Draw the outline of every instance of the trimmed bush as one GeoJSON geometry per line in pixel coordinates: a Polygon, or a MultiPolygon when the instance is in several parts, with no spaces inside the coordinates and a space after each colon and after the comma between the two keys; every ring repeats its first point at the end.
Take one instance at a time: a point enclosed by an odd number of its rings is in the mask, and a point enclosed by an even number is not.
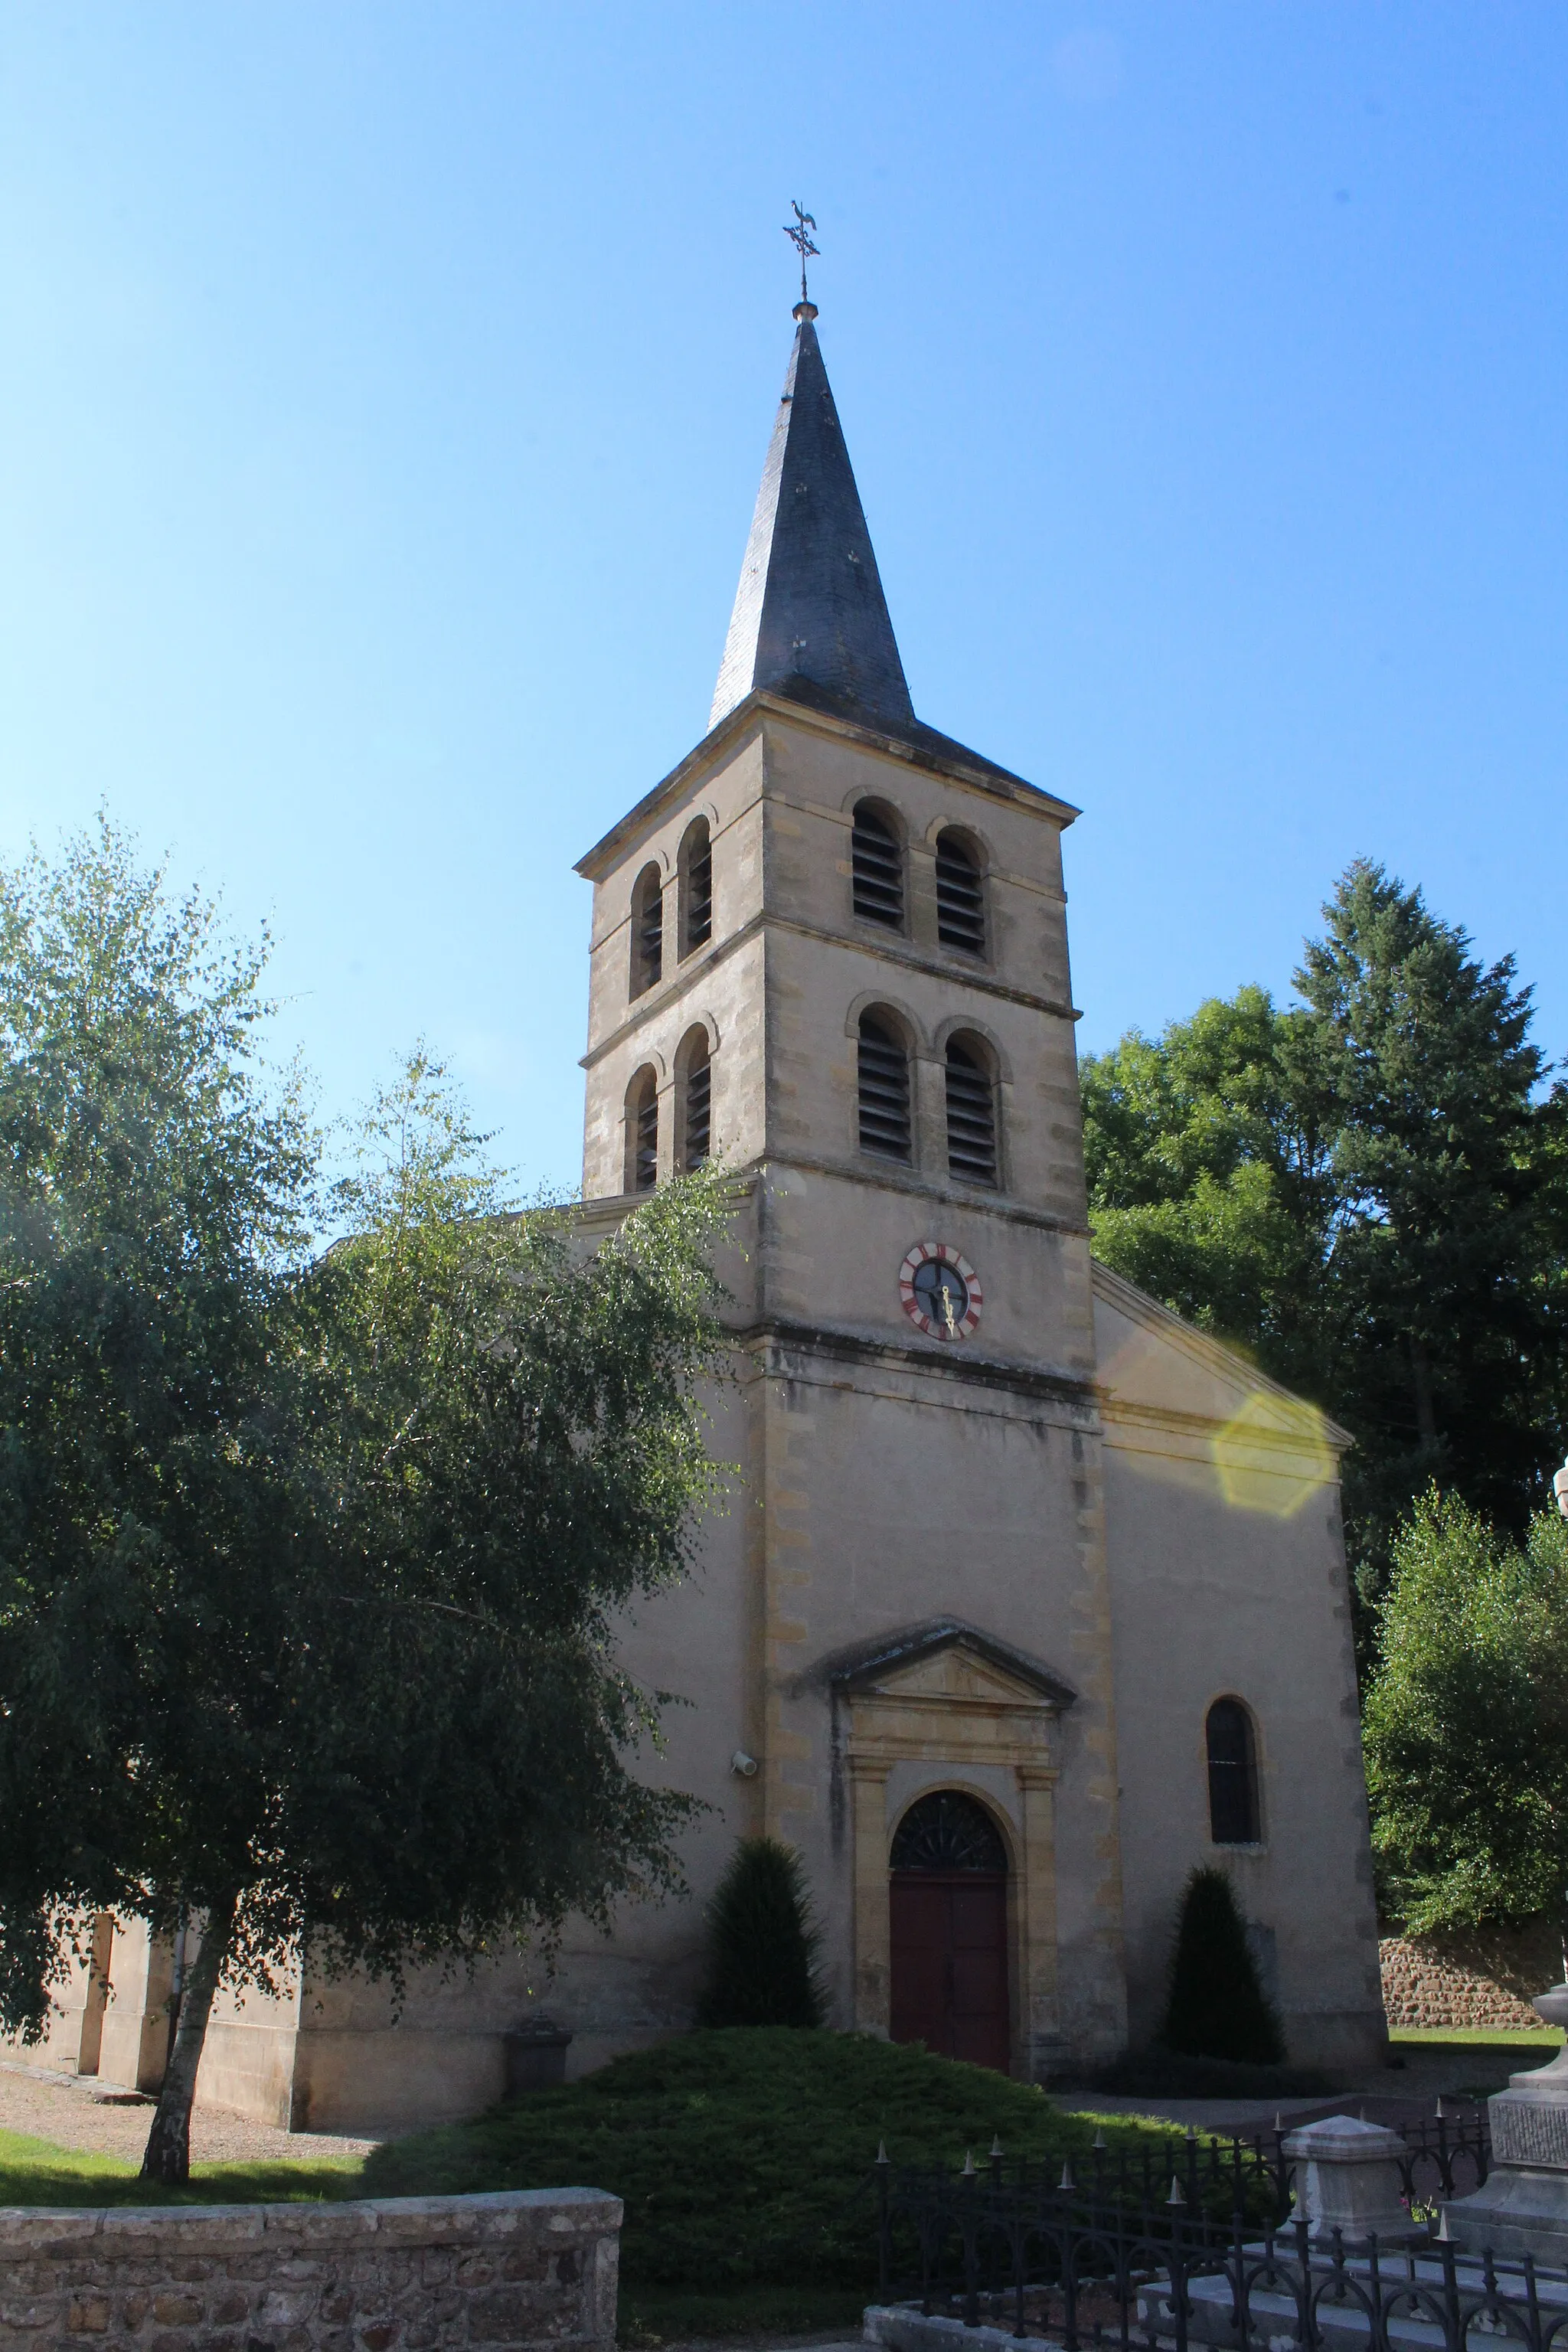
{"type": "Polygon", "coordinates": [[[812,1917],[800,1862],[794,1850],[775,1840],[763,1836],[740,1841],[707,1911],[710,1943],[709,1978],[699,2006],[699,2024],[705,2027],[819,2027],[823,2021],[823,2002],[815,1964],[821,1936],[812,1917]]]}
{"type": "Polygon", "coordinates": [[[1279,2064],[1286,2056],[1280,2021],[1262,1990],[1231,1882],[1224,1871],[1212,1865],[1194,1869],[1184,1894],[1173,1958],[1167,2010],[1161,2039],[1166,2048],[1184,2055],[1263,2065],[1279,2064]]]}
{"type": "MultiPolygon", "coordinates": [[[[574,2182],[594,2186],[626,2200],[621,2278],[635,2297],[649,2293],[729,2297],[766,2289],[869,2292],[878,2274],[874,2162],[880,2141],[895,2164],[962,2166],[968,2151],[981,2162],[995,2137],[1010,2157],[1033,2157],[1055,2179],[1067,2158],[1077,2166],[1100,2129],[1110,2152],[1152,2150],[1154,2179],[1163,2189],[1181,2155],[1181,2133],[1142,2118],[1059,2113],[1039,2090],[993,2072],[864,2035],[776,2029],[700,2031],[621,2058],[568,2085],[529,2093],[476,2120],[385,2142],[367,2157],[359,2194],[374,2197],[468,2193],[574,2182]]],[[[752,2326],[833,2326],[847,2315],[774,2305],[746,2315],[752,2326]]],[[[681,2325],[718,2333],[715,2308],[689,2312],[681,2325]]]]}

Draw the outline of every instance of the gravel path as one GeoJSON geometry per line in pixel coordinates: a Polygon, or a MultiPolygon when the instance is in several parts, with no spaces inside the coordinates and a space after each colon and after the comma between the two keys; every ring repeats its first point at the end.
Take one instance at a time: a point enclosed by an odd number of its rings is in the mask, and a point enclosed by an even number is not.
{"type": "MultiPolygon", "coordinates": [[[[45,2139],[63,2147],[118,2157],[133,2163],[140,2160],[150,2127],[153,2102],[123,2093],[109,2094],[92,2079],[49,2073],[0,2060],[0,2128],[45,2139]]],[[[198,2106],[191,2118],[191,2153],[194,2163],[230,2164],[362,2156],[378,2143],[370,2139],[291,2133],[244,2118],[198,2106]]]]}

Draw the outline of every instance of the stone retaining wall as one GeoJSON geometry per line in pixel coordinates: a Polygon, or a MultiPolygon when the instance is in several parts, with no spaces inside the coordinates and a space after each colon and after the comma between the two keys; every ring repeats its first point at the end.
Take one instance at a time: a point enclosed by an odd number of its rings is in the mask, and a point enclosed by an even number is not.
{"type": "Polygon", "coordinates": [[[1390,2027],[1540,2027],[1541,2021],[1530,2006],[1531,1997],[1562,1979],[1564,1964],[1557,1923],[1538,1922],[1518,1929],[1482,1931],[1442,1937],[1390,1937],[1380,1943],[1384,2001],[1390,2027]]]}
{"type": "Polygon", "coordinates": [[[0,2352],[517,2352],[517,2347],[548,2346],[555,2352],[614,2352],[621,2203],[596,2189],[567,2189],[463,2197],[270,2205],[89,2210],[0,2209],[0,2352]]]}

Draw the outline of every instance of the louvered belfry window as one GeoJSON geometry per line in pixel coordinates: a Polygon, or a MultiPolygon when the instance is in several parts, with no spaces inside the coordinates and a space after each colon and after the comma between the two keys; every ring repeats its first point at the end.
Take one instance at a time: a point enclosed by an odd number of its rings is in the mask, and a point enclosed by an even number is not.
{"type": "Polygon", "coordinates": [[[889,823],[868,803],[862,803],[855,810],[852,835],[852,896],[854,915],[895,929],[902,929],[904,919],[903,865],[900,845],[889,823]]]}
{"type": "Polygon", "coordinates": [[[651,865],[644,869],[634,888],[631,917],[632,951],[631,995],[637,996],[658,982],[662,974],[662,892],[658,867],[651,865]]]}
{"type": "Polygon", "coordinates": [[[858,1031],[858,1132],[861,1150],[908,1162],[910,1157],[910,1107],[909,1062],[905,1045],[887,1018],[868,1012],[860,1020],[858,1031]]]}
{"type": "Polygon", "coordinates": [[[681,953],[688,954],[710,940],[712,923],[712,862],[709,827],[705,819],[698,819],[688,831],[682,856],[683,894],[681,953]]]}
{"type": "Polygon", "coordinates": [[[710,1158],[711,1128],[711,1062],[705,1036],[693,1041],[686,1066],[683,1163],[688,1171],[700,1166],[710,1158]]]}
{"type": "Polygon", "coordinates": [[[935,866],[939,939],[944,944],[979,956],[985,950],[984,894],[981,872],[971,849],[962,837],[949,830],[938,837],[935,866]]]}
{"type": "Polygon", "coordinates": [[[636,1192],[652,1191],[657,1183],[658,1171],[658,1123],[657,1081],[653,1071],[646,1070],[635,1084],[628,1100],[630,1189],[636,1192]]]}
{"type": "Polygon", "coordinates": [[[998,1181],[995,1086],[979,1043],[955,1037],[948,1042],[945,1059],[946,1115],[949,1173],[965,1181],[993,1186],[998,1181]]]}

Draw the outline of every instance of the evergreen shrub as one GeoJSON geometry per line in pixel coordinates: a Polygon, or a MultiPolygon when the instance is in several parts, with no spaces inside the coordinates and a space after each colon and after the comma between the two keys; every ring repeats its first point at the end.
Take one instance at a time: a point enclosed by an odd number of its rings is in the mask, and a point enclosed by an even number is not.
{"type": "Polygon", "coordinates": [[[708,1907],[709,1974],[698,2011],[701,2027],[819,2027],[823,2021],[823,2000],[816,1965],[821,1937],[811,1912],[799,1857],[793,1849],[770,1837],[741,1839],[708,1907]]]}
{"type": "Polygon", "coordinates": [[[1231,1882],[1223,1870],[1210,1864],[1194,1869],[1184,1892],[1173,1958],[1167,2009],[1161,2040],[1167,2049],[1189,2056],[1272,2065],[1284,2061],[1285,2050],[1279,2017],[1264,1995],[1231,1882]]]}

